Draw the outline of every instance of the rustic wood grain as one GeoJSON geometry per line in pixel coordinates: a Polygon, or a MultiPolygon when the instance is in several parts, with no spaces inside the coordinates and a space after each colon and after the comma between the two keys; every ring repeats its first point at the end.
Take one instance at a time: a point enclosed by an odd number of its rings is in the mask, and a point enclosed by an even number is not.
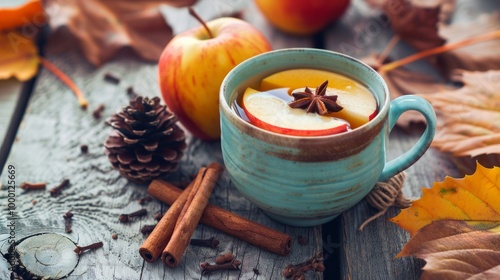
{"type": "MultiPolygon", "coordinates": [[[[46,232],[61,233],[82,246],[102,240],[105,247],[82,255],[79,265],[68,279],[201,279],[199,263],[205,261],[213,261],[218,254],[232,251],[242,263],[240,271],[214,273],[209,279],[280,279],[281,271],[287,264],[301,262],[321,249],[321,228],[299,228],[286,226],[271,220],[235,190],[225,172],[220,179],[209,202],[275,229],[288,233],[294,238],[292,253],[287,258],[269,253],[205,226],[199,225],[193,237],[204,238],[215,236],[221,241],[216,250],[189,246],[178,268],[172,269],[165,267],[161,262],[147,263],[139,256],[138,249],[145,239],[139,231],[142,226],[156,222],[153,218],[154,213],[167,210],[165,205],[155,200],[143,206],[139,205],[138,199],[146,196],[146,186],[129,182],[112,169],[103,151],[103,143],[111,130],[103,121],[126,104],[130,100],[125,90],[131,85],[137,93],[149,96],[159,95],[159,91],[155,64],[147,64],[124,52],[113,61],[95,69],[75,49],[73,44],[59,41],[51,37],[46,47],[46,57],[71,77],[86,95],[90,103],[88,110],[79,108],[74,94],[48,71],[42,69],[7,163],[15,166],[17,184],[26,181],[47,182],[47,190],[26,192],[17,189],[17,211],[19,218],[16,228],[16,239],[36,233],[46,232]],[[149,211],[149,215],[127,224],[118,223],[119,214],[132,212],[142,207],[149,211]],[[60,197],[51,197],[48,191],[66,178],[71,180],[70,186],[64,189],[60,197]],[[71,233],[65,235],[63,215],[69,210],[74,214],[71,233]],[[121,78],[119,84],[106,82],[103,77],[108,71],[121,78]],[[101,104],[106,106],[101,119],[95,119],[91,112],[101,104]],[[301,235],[306,237],[309,245],[305,246],[298,245],[296,239],[301,235]],[[83,144],[88,146],[88,153],[82,154],[79,147],[83,144]],[[117,240],[112,239],[112,234],[118,234],[117,240]],[[254,274],[254,268],[258,269],[260,275],[254,274]]],[[[199,168],[214,161],[222,163],[220,142],[203,142],[188,136],[189,148],[180,165],[180,170],[165,178],[167,181],[180,183],[189,181],[199,168]]],[[[3,253],[6,246],[6,215],[0,215],[0,228],[3,253]]],[[[7,279],[7,265],[3,259],[0,263],[1,279],[7,279]]],[[[1,178],[3,185],[7,183],[4,169],[1,178]]],[[[0,201],[6,201],[6,192],[1,192],[0,201]]],[[[322,279],[321,274],[317,274],[316,279],[322,279]]]]}

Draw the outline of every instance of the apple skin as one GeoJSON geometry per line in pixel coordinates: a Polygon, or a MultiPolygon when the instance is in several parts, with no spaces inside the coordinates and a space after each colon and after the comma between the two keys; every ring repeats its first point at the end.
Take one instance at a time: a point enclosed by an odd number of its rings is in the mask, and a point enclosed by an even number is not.
{"type": "Polygon", "coordinates": [[[247,22],[234,18],[225,17],[206,22],[214,37],[210,38],[203,26],[191,29],[175,36],[167,45],[163,51],[158,63],[159,81],[161,94],[169,109],[176,114],[182,124],[191,134],[203,140],[216,140],[220,138],[219,95],[220,86],[227,73],[244,60],[259,54],[272,50],[271,45],[262,33],[247,22]]]}
{"type": "MultiPolygon", "coordinates": [[[[256,126],[269,131],[294,136],[320,136],[336,134],[348,131],[349,127],[347,122],[343,121],[338,121],[335,125],[327,128],[317,129],[310,129],[312,124],[314,128],[314,122],[309,124],[309,128],[303,129],[299,129],[292,127],[302,118],[311,115],[315,115],[315,113],[307,113],[302,109],[290,109],[287,103],[289,102],[281,97],[276,97],[276,94],[282,95],[281,89],[273,93],[270,91],[262,93],[252,88],[247,88],[244,93],[242,103],[242,108],[250,123],[256,126]],[[280,119],[285,121],[281,122],[281,126],[270,123],[258,116],[261,113],[263,108],[266,115],[272,112],[273,115],[285,117],[280,119]],[[289,110],[298,110],[299,114],[291,114],[289,110]],[[256,99],[251,97],[256,97],[261,100],[254,104],[256,99]],[[261,98],[262,94],[263,94],[267,97],[261,98]],[[267,94],[271,92],[270,96],[267,94]]],[[[283,88],[286,95],[287,88],[283,88]]]]}
{"type": "Polygon", "coordinates": [[[261,120],[257,117],[250,113],[248,110],[244,109],[246,115],[251,123],[256,126],[269,131],[293,136],[322,136],[336,134],[348,131],[348,126],[346,124],[329,129],[319,130],[302,130],[283,127],[279,127],[265,122],[261,120]]]}
{"type": "Polygon", "coordinates": [[[299,35],[311,35],[318,32],[324,28],[329,24],[343,15],[343,14],[350,4],[350,0],[266,0],[254,0],[257,6],[268,21],[277,28],[288,33],[299,35]]]}

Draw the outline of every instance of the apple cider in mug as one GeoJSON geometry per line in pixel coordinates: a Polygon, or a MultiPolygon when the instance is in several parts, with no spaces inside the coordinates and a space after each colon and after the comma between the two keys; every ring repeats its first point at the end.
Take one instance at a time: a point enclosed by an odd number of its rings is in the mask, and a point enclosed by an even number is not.
{"type": "Polygon", "coordinates": [[[375,117],[378,111],[377,102],[368,88],[362,84],[346,76],[337,73],[316,69],[304,69],[284,70],[255,81],[250,82],[248,87],[242,89],[232,107],[243,119],[260,128],[277,133],[300,136],[315,136],[328,135],[345,132],[363,125],[375,117]]]}

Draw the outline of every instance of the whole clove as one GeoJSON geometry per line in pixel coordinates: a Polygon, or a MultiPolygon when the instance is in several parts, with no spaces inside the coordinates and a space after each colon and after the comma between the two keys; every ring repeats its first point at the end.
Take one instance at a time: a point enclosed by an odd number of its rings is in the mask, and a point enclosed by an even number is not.
{"type": "Polygon", "coordinates": [[[130,218],[137,217],[139,217],[147,215],[147,210],[143,208],[137,211],[127,214],[121,214],[119,217],[119,221],[122,223],[126,223],[130,221],[130,218]]]}
{"type": "Polygon", "coordinates": [[[235,258],[233,254],[231,253],[228,253],[221,255],[216,258],[215,261],[216,264],[224,264],[230,262],[235,258]]]}
{"type": "Polygon", "coordinates": [[[82,154],[87,154],[88,152],[88,145],[83,144],[80,146],[80,150],[82,154]]]}
{"type": "Polygon", "coordinates": [[[95,249],[103,247],[103,242],[96,242],[98,243],[94,243],[87,246],[78,246],[78,244],[74,250],[74,252],[80,255],[84,252],[88,250],[95,249]]]}
{"type": "Polygon", "coordinates": [[[233,260],[227,263],[221,264],[209,264],[208,262],[204,262],[199,265],[202,269],[202,275],[206,275],[211,273],[212,272],[216,271],[231,270],[237,270],[241,269],[239,267],[241,263],[241,261],[234,259],[233,260]]]}
{"type": "Polygon", "coordinates": [[[156,214],[155,212],[154,218],[155,220],[160,221],[164,214],[161,212],[157,212],[156,214]]]}
{"type": "Polygon", "coordinates": [[[65,232],[68,233],[72,232],[72,228],[71,221],[74,214],[69,211],[64,214],[63,217],[65,221],[65,232]]]}
{"type": "Polygon", "coordinates": [[[308,241],[307,238],[301,235],[297,237],[299,238],[297,239],[298,243],[299,244],[303,246],[307,245],[308,241]]]}
{"type": "Polygon", "coordinates": [[[53,197],[57,197],[58,196],[62,193],[62,189],[66,188],[70,184],[70,180],[68,179],[64,179],[59,185],[49,191],[51,196],[53,197]]]}
{"type": "Polygon", "coordinates": [[[140,230],[140,232],[144,235],[148,235],[153,231],[156,226],[157,225],[144,225],[140,230]]]}
{"type": "Polygon", "coordinates": [[[121,80],[119,76],[115,74],[110,72],[106,72],[104,76],[104,80],[109,82],[111,83],[118,84],[120,81],[121,80]]]}
{"type": "Polygon", "coordinates": [[[96,119],[100,119],[102,117],[102,113],[105,109],[105,105],[104,104],[100,104],[92,113],[93,117],[96,119]]]}
{"type": "Polygon", "coordinates": [[[153,199],[152,197],[148,196],[145,197],[141,198],[138,201],[138,203],[141,205],[147,204],[145,203],[152,201],[153,199]]]}
{"type": "Polygon", "coordinates": [[[216,248],[219,244],[219,240],[218,240],[214,237],[212,237],[208,239],[191,239],[190,241],[190,245],[197,246],[205,247],[216,248]]]}
{"type": "Polygon", "coordinates": [[[133,99],[137,97],[138,95],[135,91],[133,87],[132,86],[128,86],[130,87],[127,87],[126,91],[130,98],[133,99]]]}
{"type": "Polygon", "coordinates": [[[310,270],[318,271],[319,272],[323,272],[325,269],[323,262],[323,257],[322,253],[317,253],[316,255],[309,259],[301,263],[293,265],[291,264],[288,265],[283,269],[282,274],[284,277],[294,279],[305,279],[304,273],[310,270]]]}
{"type": "Polygon", "coordinates": [[[23,182],[20,184],[20,188],[26,191],[35,190],[43,190],[46,188],[46,184],[45,182],[35,183],[23,182]]]}

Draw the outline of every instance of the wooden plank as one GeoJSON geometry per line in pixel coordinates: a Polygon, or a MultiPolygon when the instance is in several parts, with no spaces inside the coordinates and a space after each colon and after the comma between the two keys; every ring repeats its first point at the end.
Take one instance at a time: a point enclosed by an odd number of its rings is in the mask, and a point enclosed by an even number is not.
{"type": "MultiPolygon", "coordinates": [[[[241,271],[216,273],[212,279],[277,279],[287,264],[301,262],[321,249],[321,228],[299,228],[286,226],[271,220],[235,190],[226,173],[222,176],[209,202],[291,235],[294,239],[292,254],[287,257],[278,256],[267,252],[205,226],[198,226],[194,237],[216,236],[222,242],[216,250],[189,246],[180,266],[175,269],[169,269],[159,262],[151,264],[144,262],[137,252],[145,238],[138,232],[143,225],[155,223],[153,213],[167,210],[167,206],[155,200],[144,206],[151,214],[129,224],[118,223],[118,216],[142,208],[136,200],[146,196],[146,186],[129,182],[112,169],[103,151],[103,143],[111,130],[103,121],[126,104],[129,99],[126,93],[126,87],[133,86],[136,92],[149,96],[159,96],[159,90],[155,64],[147,64],[124,52],[116,59],[97,69],[93,67],[74,48],[73,44],[49,40],[46,49],[46,57],[72,78],[86,95],[90,103],[88,111],[80,109],[72,92],[48,71],[42,70],[10,155],[6,164],[16,167],[16,183],[45,181],[50,189],[66,178],[71,179],[71,184],[60,197],[51,197],[47,191],[24,192],[17,188],[16,209],[19,219],[16,224],[16,239],[42,232],[50,232],[66,235],[78,244],[85,245],[99,241],[104,241],[104,248],[83,254],[77,267],[69,278],[102,279],[163,279],[200,278],[199,262],[212,260],[220,253],[231,251],[242,261],[241,271]],[[73,214],[73,232],[65,234],[63,216],[70,209],[73,214]],[[103,81],[105,72],[111,72],[121,77],[121,82],[117,85],[103,81]],[[100,104],[106,104],[102,119],[96,120],[91,113],[100,104]],[[302,235],[308,239],[308,246],[298,245],[296,239],[302,235]],[[89,154],[81,154],[80,147],[83,143],[89,146],[89,154]],[[113,233],[119,234],[117,241],[110,238],[113,233]],[[253,268],[259,269],[260,277],[254,273],[253,268]]],[[[188,136],[189,149],[180,166],[180,170],[168,177],[167,181],[178,182],[187,181],[202,166],[214,161],[222,162],[220,142],[203,142],[188,136]]],[[[1,251],[5,253],[6,247],[7,217],[3,212],[0,217],[1,251]]],[[[3,259],[0,263],[1,279],[7,279],[7,263],[3,259]]],[[[0,176],[2,184],[7,185],[6,168],[0,176]]],[[[0,200],[3,206],[7,198],[7,193],[2,190],[0,200]]],[[[323,278],[318,274],[317,279],[323,278]]]]}

